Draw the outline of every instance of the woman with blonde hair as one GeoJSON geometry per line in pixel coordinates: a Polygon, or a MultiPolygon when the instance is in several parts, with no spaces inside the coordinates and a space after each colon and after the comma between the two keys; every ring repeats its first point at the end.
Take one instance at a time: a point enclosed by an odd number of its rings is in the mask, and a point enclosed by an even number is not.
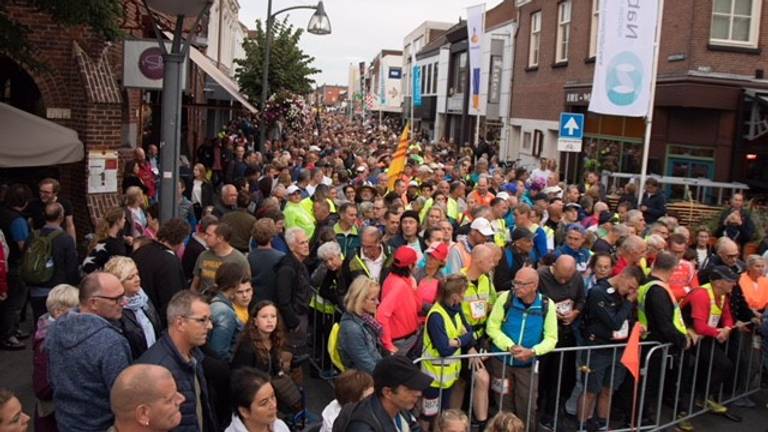
{"type": "Polygon", "coordinates": [[[460,410],[456,409],[450,409],[442,411],[436,422],[438,432],[470,432],[470,424],[468,416],[460,410]]]}
{"type": "Polygon", "coordinates": [[[356,369],[371,374],[376,364],[382,357],[382,349],[381,340],[382,326],[375,318],[376,312],[379,302],[379,296],[380,288],[377,282],[364,276],[358,276],[351,284],[345,298],[345,311],[341,318],[340,323],[339,339],[340,343],[339,350],[343,364],[348,369],[356,369]]]}
{"type": "Polygon", "coordinates": [[[500,411],[490,420],[485,429],[484,432],[525,432],[525,426],[521,419],[520,419],[514,414],[510,412],[500,411]]]}
{"type": "Polygon", "coordinates": [[[128,246],[132,244],[133,239],[130,237],[125,237],[123,233],[126,225],[126,214],[124,209],[120,207],[112,207],[106,211],[98,223],[94,237],[89,247],[89,253],[83,262],[82,267],[82,271],[87,274],[103,268],[107,261],[114,256],[128,256],[128,246]]]}
{"type": "Polygon", "coordinates": [[[135,262],[129,257],[117,256],[110,259],[104,266],[104,271],[113,275],[119,279],[125,291],[125,301],[122,315],[117,323],[129,343],[133,358],[136,359],[153,345],[159,337],[162,329],[160,317],[155,307],[141,287],[141,280],[135,262]]]}
{"type": "Polygon", "coordinates": [[[192,187],[191,187],[187,197],[192,203],[196,219],[199,220],[202,218],[203,209],[213,205],[213,200],[214,192],[213,187],[208,178],[208,172],[205,166],[200,163],[196,163],[193,168],[193,176],[192,187]]]}
{"type": "Polygon", "coordinates": [[[145,211],[146,203],[146,197],[140,188],[136,186],[132,186],[127,189],[124,197],[124,201],[126,212],[126,221],[124,235],[135,238],[143,235],[148,223],[145,211]]]}
{"type": "MultiPolygon", "coordinates": [[[[45,303],[48,312],[38,319],[34,337],[33,352],[33,370],[32,375],[34,392],[37,399],[34,415],[34,430],[40,432],[53,432],[57,431],[55,415],[55,407],[53,401],[53,391],[48,378],[48,355],[44,348],[46,336],[49,329],[59,317],[63,316],[79,305],[79,291],[76,287],[65,284],[60,284],[53,288],[49,293],[45,303]]],[[[0,427],[0,431],[5,430],[0,427]]]]}

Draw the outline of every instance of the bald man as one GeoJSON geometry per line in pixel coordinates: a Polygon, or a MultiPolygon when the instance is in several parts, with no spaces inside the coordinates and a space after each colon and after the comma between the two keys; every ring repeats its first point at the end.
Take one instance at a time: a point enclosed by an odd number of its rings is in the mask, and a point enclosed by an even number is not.
{"type": "Polygon", "coordinates": [[[460,271],[467,277],[468,284],[462,305],[462,310],[469,325],[473,327],[475,339],[485,336],[485,324],[497,297],[496,291],[491,278],[491,272],[495,266],[494,250],[485,244],[481,244],[474,247],[471,253],[471,260],[469,266],[460,271]]]}
{"type": "Polygon", "coordinates": [[[180,405],[184,400],[184,396],[178,392],[173,376],[165,367],[145,364],[137,364],[124,369],[115,381],[110,394],[111,409],[115,416],[115,424],[106,432],[161,431],[169,431],[178,426],[181,420],[180,405]]]}
{"type": "Polygon", "coordinates": [[[698,275],[699,283],[703,285],[710,282],[710,273],[714,267],[723,265],[728,267],[734,272],[739,275],[746,270],[746,266],[744,262],[739,259],[740,253],[738,244],[730,238],[724,236],[719,238],[715,246],[715,254],[708,259],[706,267],[700,270],[698,275]]]}
{"type": "Polygon", "coordinates": [[[552,351],[558,343],[557,314],[554,303],[539,291],[539,274],[532,267],[523,267],[516,274],[513,281],[514,289],[501,293],[495,303],[488,319],[486,331],[493,345],[492,350],[496,352],[510,352],[509,356],[491,358],[488,362],[488,367],[492,377],[491,386],[497,397],[503,393],[503,405],[507,409],[519,414],[528,425],[530,419],[526,419],[526,412],[535,415],[536,409],[535,405],[528,410],[529,404],[536,402],[539,387],[535,377],[531,370],[535,357],[542,356],[552,351]]]}
{"type": "MultiPolygon", "coordinates": [[[[558,327],[558,339],[557,348],[564,347],[573,347],[577,345],[575,336],[576,328],[574,321],[578,318],[585,306],[586,300],[586,294],[583,279],[577,271],[577,262],[571,255],[561,255],[551,267],[539,268],[540,286],[542,293],[553,300],[557,315],[558,327]]],[[[561,355],[553,355],[542,357],[540,366],[541,382],[540,387],[543,402],[541,407],[542,413],[541,423],[546,427],[554,427],[554,420],[558,396],[558,373],[562,370],[559,395],[561,407],[572,391],[576,381],[575,352],[571,351],[561,355]]]]}

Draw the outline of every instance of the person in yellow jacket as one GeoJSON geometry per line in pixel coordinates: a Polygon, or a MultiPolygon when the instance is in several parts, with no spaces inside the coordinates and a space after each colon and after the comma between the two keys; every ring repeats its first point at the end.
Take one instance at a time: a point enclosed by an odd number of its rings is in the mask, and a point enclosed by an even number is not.
{"type": "Polygon", "coordinates": [[[285,229],[295,228],[302,228],[308,238],[312,238],[315,230],[315,220],[313,216],[301,203],[302,199],[301,195],[301,191],[296,185],[292,185],[287,188],[288,201],[283,210],[285,218],[285,229]]]}
{"type": "Polygon", "coordinates": [[[538,396],[538,380],[532,369],[537,357],[553,351],[558,341],[558,324],[555,304],[539,292],[539,276],[537,271],[530,267],[524,267],[515,274],[512,290],[500,294],[495,303],[487,322],[486,331],[492,343],[491,351],[505,353],[509,355],[491,357],[488,364],[491,375],[491,387],[496,396],[503,396],[503,406],[517,415],[527,424],[534,420],[536,411],[535,402],[538,396]]]}
{"type": "Polygon", "coordinates": [[[460,273],[467,277],[468,286],[462,306],[462,310],[468,323],[473,329],[477,340],[485,336],[485,325],[492,308],[497,298],[497,293],[489,273],[494,269],[493,250],[485,244],[475,246],[470,254],[472,258],[469,266],[462,269],[460,273]]]}
{"type": "MultiPolygon", "coordinates": [[[[421,370],[434,380],[429,388],[423,392],[422,407],[422,421],[431,422],[438,413],[450,407],[451,391],[458,380],[462,369],[462,360],[449,357],[459,356],[464,348],[470,354],[476,354],[474,333],[463,315],[461,306],[467,287],[467,279],[462,275],[453,275],[440,283],[438,289],[438,300],[428,312],[423,337],[423,354],[426,359],[421,362],[421,370]]],[[[484,393],[486,402],[489,379],[481,360],[473,357],[467,364],[476,375],[475,383],[486,383],[484,388],[478,387],[475,394],[484,393]]],[[[482,406],[474,405],[475,417],[483,424],[487,419],[487,402],[482,406]]]]}

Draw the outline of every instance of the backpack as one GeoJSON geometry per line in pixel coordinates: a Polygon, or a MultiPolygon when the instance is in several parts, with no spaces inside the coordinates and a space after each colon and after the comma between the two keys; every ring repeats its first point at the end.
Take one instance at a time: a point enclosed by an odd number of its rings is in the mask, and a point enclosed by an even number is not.
{"type": "Polygon", "coordinates": [[[64,230],[54,230],[44,236],[39,230],[35,230],[22,257],[20,272],[20,276],[26,283],[34,285],[47,283],[54,276],[55,268],[53,261],[53,241],[60,236],[64,234],[64,230]]]}
{"type": "Polygon", "coordinates": [[[340,331],[340,323],[334,323],[331,329],[329,336],[328,344],[327,348],[330,359],[334,366],[342,372],[346,370],[341,358],[340,349],[339,337],[340,331]]]}

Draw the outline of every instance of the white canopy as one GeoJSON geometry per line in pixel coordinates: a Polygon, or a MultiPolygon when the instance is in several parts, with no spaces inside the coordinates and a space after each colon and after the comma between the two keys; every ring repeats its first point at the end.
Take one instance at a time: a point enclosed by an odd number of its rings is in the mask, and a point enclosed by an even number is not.
{"type": "Polygon", "coordinates": [[[81,161],[84,157],[84,147],[75,131],[58,124],[0,102],[0,167],[22,167],[45,166],[63,164],[81,161]]]}

